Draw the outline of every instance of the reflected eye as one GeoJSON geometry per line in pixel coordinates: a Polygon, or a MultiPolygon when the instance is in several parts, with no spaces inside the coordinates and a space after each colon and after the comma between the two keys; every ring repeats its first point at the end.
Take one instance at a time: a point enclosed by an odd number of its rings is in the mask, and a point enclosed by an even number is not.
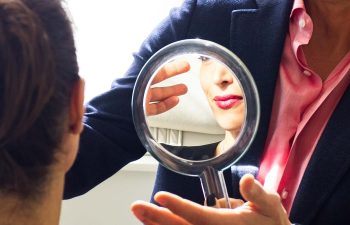
{"type": "Polygon", "coordinates": [[[204,56],[199,56],[198,59],[199,59],[203,62],[207,61],[211,58],[204,56]]]}

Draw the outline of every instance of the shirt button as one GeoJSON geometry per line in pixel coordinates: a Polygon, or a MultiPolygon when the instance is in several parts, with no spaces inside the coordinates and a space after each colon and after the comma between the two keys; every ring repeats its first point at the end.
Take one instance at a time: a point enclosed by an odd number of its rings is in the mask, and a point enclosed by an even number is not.
{"type": "Polygon", "coordinates": [[[298,24],[301,29],[305,27],[305,20],[304,19],[300,19],[298,23],[298,24]]]}
{"type": "Polygon", "coordinates": [[[285,189],[284,188],[281,194],[281,197],[284,201],[288,196],[288,191],[285,189]]]}
{"type": "Polygon", "coordinates": [[[304,75],[309,76],[311,76],[312,75],[310,71],[306,70],[303,71],[304,75]]]}

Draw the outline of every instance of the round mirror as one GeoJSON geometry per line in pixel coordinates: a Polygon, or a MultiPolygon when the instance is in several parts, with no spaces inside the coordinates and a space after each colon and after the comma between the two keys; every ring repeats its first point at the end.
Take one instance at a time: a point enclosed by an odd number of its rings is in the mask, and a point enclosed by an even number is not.
{"type": "Polygon", "coordinates": [[[134,121],[136,130],[142,142],[148,151],[164,166],[176,172],[187,175],[201,177],[204,191],[206,196],[219,191],[210,191],[211,186],[223,188],[222,194],[216,194],[218,198],[225,197],[225,189],[219,184],[223,182],[220,172],[238,161],[247,150],[255,135],[259,119],[259,101],[256,86],[248,70],[238,57],[225,48],[215,43],[198,39],[191,39],[172,43],[154,54],[144,66],[139,75],[135,85],[132,104],[134,121]]]}

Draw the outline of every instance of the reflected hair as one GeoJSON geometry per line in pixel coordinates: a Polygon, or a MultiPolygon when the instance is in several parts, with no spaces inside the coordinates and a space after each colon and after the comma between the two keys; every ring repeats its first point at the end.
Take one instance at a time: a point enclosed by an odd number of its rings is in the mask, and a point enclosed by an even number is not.
{"type": "Polygon", "coordinates": [[[44,184],[48,177],[49,166],[55,161],[55,152],[62,142],[70,101],[73,86],[79,80],[76,53],[71,25],[60,0],[0,0],[0,194],[13,194],[25,198],[37,196],[44,191],[44,184]]]}

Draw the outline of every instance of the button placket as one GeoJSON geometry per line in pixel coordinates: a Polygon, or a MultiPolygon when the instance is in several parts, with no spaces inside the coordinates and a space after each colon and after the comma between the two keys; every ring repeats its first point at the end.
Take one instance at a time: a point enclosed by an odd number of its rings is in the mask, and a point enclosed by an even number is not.
{"type": "Polygon", "coordinates": [[[287,193],[289,192],[285,189],[284,188],[280,195],[281,199],[283,200],[287,199],[289,193],[287,193]]]}
{"type": "Polygon", "coordinates": [[[312,74],[309,70],[305,70],[304,69],[303,74],[307,76],[311,76],[312,74]]]}

